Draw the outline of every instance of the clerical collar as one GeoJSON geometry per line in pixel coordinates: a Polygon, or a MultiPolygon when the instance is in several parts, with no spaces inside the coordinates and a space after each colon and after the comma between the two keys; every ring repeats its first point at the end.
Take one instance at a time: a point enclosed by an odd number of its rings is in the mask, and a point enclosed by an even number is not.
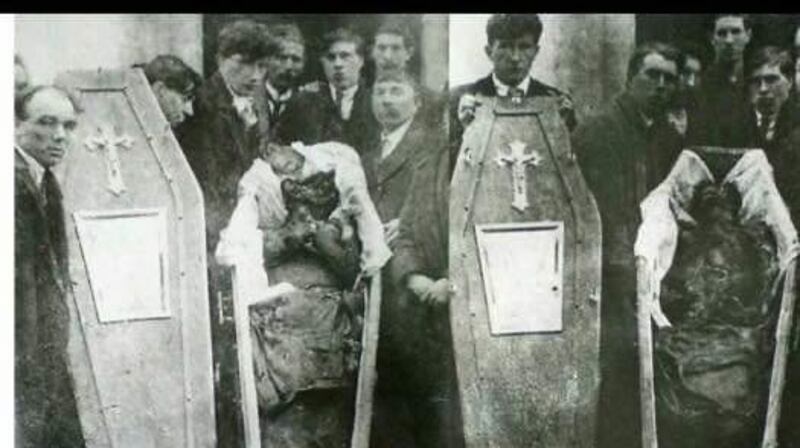
{"type": "Polygon", "coordinates": [[[381,159],[386,159],[391,154],[407,132],[413,120],[413,116],[393,130],[387,133],[382,131],[381,136],[381,140],[382,144],[381,149],[381,159]]]}
{"type": "Polygon", "coordinates": [[[45,171],[45,168],[34,158],[18,145],[14,145],[16,150],[26,163],[28,167],[30,173],[34,180],[36,187],[40,189],[45,171]]]}
{"type": "Polygon", "coordinates": [[[293,93],[293,89],[289,88],[282,94],[267,80],[265,83],[265,87],[268,94],[271,100],[281,103],[287,102],[291,97],[293,93]]]}
{"type": "MultiPolygon", "coordinates": [[[[508,96],[511,87],[504,83],[498,79],[495,73],[492,73],[492,79],[496,90],[497,96],[508,96]]],[[[519,83],[515,87],[523,92],[523,95],[527,94],[528,90],[531,80],[531,76],[527,76],[519,83]]]]}

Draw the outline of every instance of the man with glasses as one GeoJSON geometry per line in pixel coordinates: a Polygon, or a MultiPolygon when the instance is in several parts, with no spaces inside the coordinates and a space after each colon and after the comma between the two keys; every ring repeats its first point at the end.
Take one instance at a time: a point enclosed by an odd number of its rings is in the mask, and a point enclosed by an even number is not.
{"type": "Polygon", "coordinates": [[[636,319],[636,273],[633,247],[639,223],[639,203],[665,177],[680,149],[680,136],[667,122],[666,111],[678,89],[680,55],[677,49],[663,43],[648,43],[637,47],[629,61],[627,87],[603,112],[578,126],[572,135],[572,144],[585,179],[597,202],[601,217],[603,233],[601,332],[601,379],[598,442],[599,447],[637,446],[640,442],[638,376],[636,319]]]}

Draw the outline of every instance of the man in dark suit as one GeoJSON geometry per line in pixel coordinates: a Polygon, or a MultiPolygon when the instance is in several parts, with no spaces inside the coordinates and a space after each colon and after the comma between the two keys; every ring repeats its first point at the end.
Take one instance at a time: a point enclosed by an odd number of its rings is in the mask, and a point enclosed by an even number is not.
{"type": "Polygon", "coordinates": [[[225,26],[219,34],[217,57],[219,69],[199,89],[194,105],[194,116],[187,122],[183,148],[203,191],[205,199],[208,249],[212,254],[219,237],[219,233],[226,224],[235,206],[238,181],[256,158],[259,144],[258,119],[253,97],[256,90],[264,81],[268,56],[275,50],[264,26],[247,20],[234,22],[225,26]]]}
{"type": "Polygon", "coordinates": [[[603,227],[602,268],[601,347],[600,353],[601,375],[598,444],[602,448],[640,445],[638,369],[636,346],[636,284],[635,261],[633,248],[639,224],[639,204],[651,190],[661,182],[671,167],[680,149],[680,136],[667,122],[665,110],[678,89],[679,51],[663,43],[642,44],[635,50],[629,62],[627,87],[606,110],[580,124],[572,134],[572,144],[585,179],[597,202],[603,227]]]}
{"type": "Polygon", "coordinates": [[[59,163],[70,146],[77,122],[75,105],[67,93],[55,87],[41,86],[22,92],[15,102],[15,327],[15,389],[16,447],[80,447],[84,445],[71,375],[68,366],[69,313],[68,304],[72,286],[69,278],[67,248],[61,192],[59,185],[51,169],[59,163]]]}
{"type": "Polygon", "coordinates": [[[733,129],[719,126],[719,117],[741,120],[747,113],[747,105],[743,72],[744,53],[752,37],[752,28],[749,16],[742,14],[716,14],[711,25],[710,40],[715,53],[714,61],[705,72],[702,86],[698,89],[696,113],[689,117],[690,127],[688,138],[690,145],[736,146],[738,136],[729,132],[733,129]]]}
{"type": "MultiPolygon", "coordinates": [[[[402,380],[381,389],[385,401],[391,403],[389,414],[394,421],[380,428],[395,428],[405,424],[412,443],[401,446],[456,448],[464,445],[448,306],[452,290],[448,281],[449,221],[449,189],[450,173],[448,148],[443,140],[438,146],[427,149],[416,162],[413,177],[400,217],[400,227],[394,247],[394,257],[390,264],[392,282],[397,290],[391,306],[402,323],[400,336],[389,364],[391,375],[402,380]]],[[[379,374],[379,383],[385,378],[379,374]]]]}
{"type": "Polygon", "coordinates": [[[473,83],[455,88],[450,95],[450,143],[454,162],[460,145],[464,128],[472,121],[476,107],[480,100],[476,97],[515,96],[527,97],[544,96],[553,96],[561,99],[561,113],[570,131],[577,124],[571,100],[568,95],[533,78],[529,73],[539,50],[538,44],[543,30],[542,24],[537,14],[495,14],[490,17],[486,29],[488,43],[484,49],[493,66],[493,73],[473,83]]]}
{"type": "MultiPolygon", "coordinates": [[[[429,162],[434,158],[422,156],[446,151],[446,140],[442,132],[437,132],[436,125],[421,119],[419,112],[420,102],[418,85],[409,75],[399,71],[387,71],[378,75],[372,90],[372,109],[380,125],[380,135],[362,155],[370,195],[384,224],[385,236],[391,248],[395,250],[401,222],[401,210],[405,207],[424,207],[420,204],[407,204],[409,188],[416,167],[423,158],[429,162]]],[[[416,417],[423,414],[435,418],[435,406],[426,399],[432,392],[424,383],[407,376],[407,372],[417,371],[419,358],[413,354],[413,350],[424,350],[424,346],[411,349],[410,344],[417,339],[411,337],[422,330],[415,325],[410,327],[407,313],[412,305],[410,292],[407,287],[396,283],[399,279],[392,275],[394,260],[390,260],[389,266],[384,272],[384,299],[381,312],[381,342],[378,353],[378,378],[375,419],[374,443],[378,446],[424,446],[419,444],[425,442],[436,446],[437,440],[428,440],[432,432],[420,431],[416,417]],[[415,408],[414,403],[424,405],[424,409],[415,408]]],[[[432,285],[417,277],[414,287],[422,294],[422,289],[430,290],[432,285]]],[[[431,266],[429,274],[439,279],[443,276],[441,269],[431,266]]],[[[422,198],[418,196],[417,200],[429,203],[433,198],[422,198]]],[[[429,248],[435,252],[441,245],[441,239],[435,248],[429,248]]],[[[433,231],[441,231],[439,225],[433,231]]],[[[426,299],[432,294],[425,292],[426,299]]]]}
{"type": "Polygon", "coordinates": [[[273,40],[277,50],[267,58],[267,68],[265,81],[257,89],[254,96],[255,104],[259,117],[259,128],[262,136],[271,136],[279,121],[283,117],[287,104],[297,92],[299,82],[305,67],[305,42],[299,28],[294,23],[281,23],[268,26],[270,36],[273,40]]]}
{"type": "Polygon", "coordinates": [[[364,64],[364,42],[360,36],[345,28],[340,28],[326,34],[323,39],[324,53],[320,59],[327,80],[308,86],[288,103],[283,117],[275,133],[279,141],[286,143],[299,141],[305,144],[312,144],[327,141],[338,141],[353,147],[359,153],[364,150],[369,138],[378,127],[370,109],[370,90],[361,80],[361,70],[364,64]]]}
{"type": "Polygon", "coordinates": [[[224,283],[228,278],[216,263],[213,255],[222,230],[227,224],[236,206],[238,182],[257,157],[260,140],[257,113],[253,98],[254,92],[264,81],[268,57],[275,49],[263,25],[245,20],[227,24],[219,34],[217,54],[218,70],[199,89],[193,106],[194,114],[185,124],[181,145],[204,194],[210,307],[213,318],[212,334],[215,370],[219,373],[216,378],[217,432],[220,446],[234,446],[237,442],[238,387],[236,373],[237,364],[235,329],[231,321],[218,319],[228,307],[223,305],[231,298],[220,293],[226,290],[224,283]]]}

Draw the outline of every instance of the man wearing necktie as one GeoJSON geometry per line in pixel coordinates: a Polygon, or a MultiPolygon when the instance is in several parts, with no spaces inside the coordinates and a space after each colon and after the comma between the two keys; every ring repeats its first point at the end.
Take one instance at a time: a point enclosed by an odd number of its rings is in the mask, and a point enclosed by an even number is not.
{"type": "Polygon", "coordinates": [[[577,124],[571,98],[566,94],[533,78],[530,74],[531,68],[539,50],[539,41],[543,31],[542,24],[537,14],[493,14],[486,25],[487,43],[485,49],[486,55],[492,61],[493,70],[491,74],[473,83],[457,87],[451,91],[449,106],[450,126],[451,166],[454,165],[460,146],[464,128],[473,121],[475,110],[480,101],[479,97],[512,96],[528,97],[543,96],[551,96],[559,98],[561,102],[561,115],[570,131],[577,124]]]}
{"type": "Polygon", "coordinates": [[[667,121],[667,107],[673,100],[678,88],[680,53],[675,47],[659,43],[647,43],[637,47],[629,61],[627,86],[604,111],[580,124],[572,134],[571,142],[582,172],[599,208],[602,224],[602,261],[601,346],[600,350],[601,378],[599,413],[598,448],[640,446],[638,355],[636,351],[636,279],[634,243],[640,221],[639,205],[646,195],[664,179],[681,148],[681,137],[667,121]]]}
{"type": "Polygon", "coordinates": [[[72,286],[69,277],[67,247],[60,187],[51,169],[60,162],[70,147],[77,120],[75,104],[66,92],[52,86],[38,86],[22,92],[15,102],[16,125],[15,130],[15,401],[16,447],[83,447],[84,443],[68,361],[67,348],[70,318],[68,304],[72,286]]]}
{"type": "MultiPolygon", "coordinates": [[[[446,343],[428,326],[432,312],[440,316],[445,307],[440,306],[442,291],[441,271],[436,271],[435,279],[418,274],[409,285],[394,276],[396,269],[392,258],[384,272],[380,343],[378,351],[378,382],[373,444],[379,446],[441,446],[438,434],[445,432],[443,415],[447,410],[438,405],[447,372],[427,362],[440,359],[429,349],[446,343]]],[[[379,73],[372,89],[372,111],[380,126],[380,135],[376,135],[368,150],[361,154],[370,196],[384,225],[385,236],[390,248],[395,251],[402,207],[415,207],[423,204],[407,204],[408,194],[415,169],[423,159],[430,160],[425,154],[438,154],[445,151],[446,139],[436,123],[424,119],[420,112],[420,86],[407,74],[398,70],[379,73]]],[[[437,328],[444,328],[447,321],[437,323],[437,328]]]]}
{"type": "Polygon", "coordinates": [[[299,28],[294,23],[281,23],[268,26],[269,34],[277,47],[277,51],[270,55],[267,59],[267,68],[265,80],[258,88],[254,97],[257,110],[259,114],[259,127],[262,135],[272,135],[286,109],[287,104],[297,92],[298,85],[305,66],[305,41],[299,28]]]}
{"type": "Polygon", "coordinates": [[[337,141],[347,144],[360,153],[366,149],[368,143],[379,127],[370,109],[370,90],[362,81],[361,73],[364,63],[364,42],[361,36],[346,28],[339,28],[326,34],[323,38],[323,52],[320,60],[325,76],[325,81],[304,86],[288,103],[275,135],[281,142],[288,143],[299,141],[308,144],[329,141],[337,141]]]}
{"type": "Polygon", "coordinates": [[[276,51],[274,43],[268,36],[266,26],[247,20],[229,23],[220,32],[217,53],[218,70],[199,88],[193,108],[195,114],[187,121],[183,149],[203,191],[206,202],[206,221],[208,237],[208,250],[213,252],[221,229],[225,226],[235,206],[237,182],[256,158],[259,141],[258,116],[253,97],[256,91],[264,82],[268,57],[276,51]]]}

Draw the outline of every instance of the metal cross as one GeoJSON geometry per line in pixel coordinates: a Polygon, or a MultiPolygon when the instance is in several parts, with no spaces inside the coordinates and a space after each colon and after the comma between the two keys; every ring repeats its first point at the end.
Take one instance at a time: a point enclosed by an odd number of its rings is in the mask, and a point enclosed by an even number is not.
{"type": "Polygon", "coordinates": [[[496,161],[500,166],[510,166],[512,173],[513,199],[511,205],[520,212],[524,211],[529,205],[527,197],[527,182],[526,169],[528,165],[538,166],[542,159],[539,153],[535,150],[526,154],[525,149],[527,145],[523,142],[516,140],[508,144],[509,150],[509,154],[501,154],[497,156],[496,161]]]}
{"type": "Polygon", "coordinates": [[[95,152],[104,152],[106,156],[107,176],[108,183],[107,188],[115,195],[119,195],[127,189],[121,174],[121,166],[118,149],[131,150],[134,140],[130,137],[126,135],[113,135],[106,129],[102,129],[98,127],[95,135],[86,138],[84,143],[88,150],[95,152]]]}

